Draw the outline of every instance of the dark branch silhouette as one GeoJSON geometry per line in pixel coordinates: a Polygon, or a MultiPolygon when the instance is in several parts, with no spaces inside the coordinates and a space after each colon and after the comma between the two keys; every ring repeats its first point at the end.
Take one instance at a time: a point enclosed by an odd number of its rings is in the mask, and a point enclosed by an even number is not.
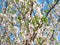
{"type": "Polygon", "coordinates": [[[56,5],[59,1],[60,0],[57,0],[55,4],[50,8],[46,15],[47,17],[48,15],[51,11],[56,5]]]}
{"type": "Polygon", "coordinates": [[[33,11],[33,1],[30,0],[31,6],[30,17],[33,11]]]}

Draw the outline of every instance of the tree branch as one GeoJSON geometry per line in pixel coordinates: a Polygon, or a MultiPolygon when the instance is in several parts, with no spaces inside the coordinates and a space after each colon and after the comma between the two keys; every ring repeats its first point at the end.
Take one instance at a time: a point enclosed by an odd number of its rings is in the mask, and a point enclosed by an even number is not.
{"type": "Polygon", "coordinates": [[[51,11],[56,5],[59,1],[60,0],[57,0],[55,4],[50,8],[46,15],[47,17],[48,15],[51,11]]]}
{"type": "Polygon", "coordinates": [[[30,17],[33,11],[33,1],[30,0],[31,6],[30,17]]]}
{"type": "MultiPolygon", "coordinates": [[[[36,36],[38,34],[34,32],[36,31],[34,31],[32,36],[30,40],[31,41],[32,40],[33,42],[36,36]]],[[[43,23],[40,25],[38,22],[38,26],[33,30],[37,30],[37,29],[42,27],[43,23]]]]}
{"type": "Polygon", "coordinates": [[[54,35],[54,31],[55,33],[54,29],[53,32],[50,38],[51,41],[53,41],[54,35]]]}

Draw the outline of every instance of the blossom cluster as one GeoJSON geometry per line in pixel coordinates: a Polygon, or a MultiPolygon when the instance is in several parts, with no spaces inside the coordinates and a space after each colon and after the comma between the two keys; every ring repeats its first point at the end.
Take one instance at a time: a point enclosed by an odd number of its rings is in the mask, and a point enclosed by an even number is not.
{"type": "Polygon", "coordinates": [[[59,26],[60,24],[57,19],[56,19],[54,15],[56,14],[51,12],[53,12],[53,10],[50,12],[48,16],[46,16],[42,13],[41,9],[45,6],[42,7],[41,5],[43,4],[40,4],[36,1],[38,0],[12,0],[8,1],[10,0],[5,0],[5,2],[3,4],[2,13],[0,13],[0,37],[2,45],[41,45],[39,44],[46,45],[50,45],[50,44],[54,45],[57,41],[58,31],[57,33],[56,29],[59,30],[56,28],[59,28],[58,24],[59,26]],[[5,4],[7,5],[4,5],[5,4]]]}

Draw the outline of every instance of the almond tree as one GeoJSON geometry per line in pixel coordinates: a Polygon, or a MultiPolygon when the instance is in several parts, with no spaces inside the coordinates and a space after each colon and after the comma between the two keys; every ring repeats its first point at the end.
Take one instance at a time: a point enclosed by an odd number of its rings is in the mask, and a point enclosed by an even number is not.
{"type": "Polygon", "coordinates": [[[2,13],[0,13],[0,28],[1,26],[0,31],[0,40],[1,38],[0,43],[3,45],[59,45],[59,43],[57,39],[57,38],[59,34],[58,34],[60,26],[60,19],[59,21],[60,17],[60,13],[58,12],[60,12],[59,7],[60,9],[60,1],[58,0],[53,0],[51,5],[50,3],[49,5],[49,1],[47,0],[46,1],[48,4],[48,9],[42,11],[40,11],[44,8],[45,4],[44,0],[43,0],[42,4],[38,4],[40,3],[36,1],[38,0],[4,0],[3,4],[2,13]]]}

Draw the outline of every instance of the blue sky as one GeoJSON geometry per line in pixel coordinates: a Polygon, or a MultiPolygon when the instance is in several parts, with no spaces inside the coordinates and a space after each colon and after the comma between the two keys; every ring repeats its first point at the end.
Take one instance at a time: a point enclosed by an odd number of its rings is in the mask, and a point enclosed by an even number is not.
{"type": "MultiPolygon", "coordinates": [[[[44,0],[45,4],[43,11],[44,10],[48,9],[48,6],[47,8],[48,4],[46,1],[47,0],[44,0]]],[[[0,12],[2,12],[2,4],[1,4],[0,5],[0,12]]],[[[42,0],[38,0],[39,3],[42,3],[44,1],[42,0]]],[[[48,0],[49,4],[53,3],[52,2],[52,0],[48,0]]],[[[0,0],[1,3],[3,2],[5,0],[0,0]]]]}
{"type": "Polygon", "coordinates": [[[2,5],[0,3],[0,14],[2,11],[2,5]]]}
{"type": "MultiPolygon", "coordinates": [[[[2,11],[2,4],[0,4],[0,14],[2,11]]],[[[0,3],[4,2],[2,1],[4,0],[0,0],[0,3]]]]}

